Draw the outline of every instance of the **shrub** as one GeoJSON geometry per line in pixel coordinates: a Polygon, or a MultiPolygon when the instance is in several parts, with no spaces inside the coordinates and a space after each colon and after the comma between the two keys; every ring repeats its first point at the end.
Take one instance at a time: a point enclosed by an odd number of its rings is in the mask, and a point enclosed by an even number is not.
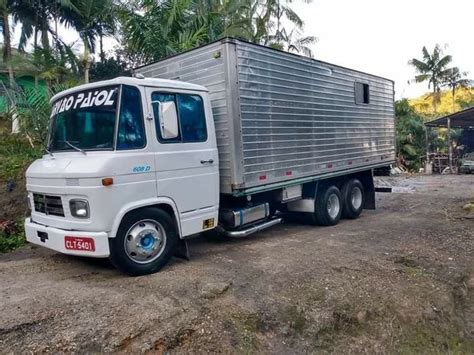
{"type": "Polygon", "coordinates": [[[40,145],[32,146],[28,140],[20,135],[6,134],[0,134],[0,181],[7,181],[11,179],[17,179],[23,172],[26,166],[32,161],[38,158],[42,155],[42,148],[40,145]]]}
{"type": "Polygon", "coordinates": [[[25,244],[26,244],[26,238],[24,232],[23,224],[23,220],[14,223],[6,224],[0,224],[0,253],[5,253],[13,250],[25,244]]]}
{"type": "Polygon", "coordinates": [[[407,168],[417,171],[421,164],[421,157],[425,152],[425,130],[423,118],[415,112],[406,99],[403,99],[395,103],[395,114],[396,118],[395,122],[397,155],[399,157],[403,156],[407,168]]]}

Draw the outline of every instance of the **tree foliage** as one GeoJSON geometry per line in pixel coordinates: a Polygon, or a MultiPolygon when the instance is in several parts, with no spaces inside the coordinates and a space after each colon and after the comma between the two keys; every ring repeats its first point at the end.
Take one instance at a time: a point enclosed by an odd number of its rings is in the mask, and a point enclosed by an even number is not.
{"type": "Polygon", "coordinates": [[[403,99],[395,102],[395,118],[396,141],[397,155],[402,162],[410,169],[417,170],[421,163],[421,158],[425,152],[425,130],[423,117],[417,114],[406,99],[403,99]]]}
{"type": "MultiPolygon", "coordinates": [[[[395,106],[396,120],[396,131],[397,153],[408,161],[407,166],[412,169],[416,170],[420,167],[421,159],[427,148],[429,152],[447,153],[448,131],[446,128],[425,128],[424,123],[429,120],[433,119],[440,115],[434,113],[432,106],[426,103],[426,99],[430,94],[425,94],[419,98],[410,100],[404,99],[396,102],[395,106]],[[426,138],[428,138],[428,148],[426,145],[426,138]]],[[[462,88],[456,92],[456,110],[469,107],[474,105],[474,89],[470,88],[462,88]]],[[[451,91],[440,91],[440,97],[439,112],[446,114],[451,113],[451,91]]],[[[450,129],[451,142],[455,148],[460,142],[460,138],[462,134],[462,130],[458,129],[450,129]]]]}
{"type": "Polygon", "coordinates": [[[115,57],[105,58],[104,57],[101,61],[97,61],[92,64],[90,75],[92,81],[97,81],[110,79],[114,78],[118,76],[131,76],[131,68],[128,68],[127,63],[118,56],[115,57]]]}
{"type": "Polygon", "coordinates": [[[437,112],[434,112],[433,106],[431,104],[429,98],[430,98],[429,94],[420,95],[420,97],[409,99],[409,102],[416,112],[424,117],[433,119],[442,115],[446,115],[474,105],[474,88],[465,88],[461,87],[456,89],[454,95],[454,108],[453,105],[453,92],[450,90],[441,90],[439,96],[439,102],[437,106],[437,112]]]}
{"type": "Polygon", "coordinates": [[[459,68],[453,67],[454,68],[449,68],[444,78],[443,82],[444,86],[450,89],[452,94],[452,112],[455,112],[456,108],[456,101],[455,96],[458,89],[462,88],[466,89],[472,87],[472,81],[467,78],[468,72],[461,72],[459,68]]]}
{"type": "Polygon", "coordinates": [[[413,58],[408,63],[415,67],[417,74],[413,80],[418,83],[428,81],[428,88],[432,90],[431,94],[424,95],[425,100],[432,98],[433,113],[437,114],[441,100],[443,88],[448,88],[451,92],[451,110],[447,110],[443,107],[441,113],[455,112],[458,105],[456,103],[456,93],[458,89],[466,89],[471,87],[473,82],[467,78],[468,72],[463,72],[457,67],[448,67],[452,60],[451,55],[444,55],[442,50],[439,45],[436,45],[431,53],[424,46],[422,50],[422,59],[413,58]]]}
{"type": "Polygon", "coordinates": [[[302,35],[303,21],[291,8],[292,0],[132,0],[0,0],[0,22],[3,38],[3,58],[0,69],[9,73],[10,80],[7,85],[16,98],[12,103],[12,112],[18,113],[21,120],[20,128],[32,137],[40,138],[35,132],[44,131],[42,120],[45,107],[41,107],[43,93],[38,87],[38,82],[46,82],[49,92],[60,84],[73,85],[84,81],[106,79],[119,75],[129,75],[131,67],[168,56],[226,36],[232,36],[302,54],[312,56],[311,47],[316,38],[302,35]],[[65,26],[76,30],[83,49],[82,55],[77,52],[74,45],[67,44],[58,32],[58,26],[65,26]],[[15,76],[31,76],[35,78],[35,87],[25,94],[15,83],[15,76]],[[113,55],[105,55],[103,48],[103,37],[115,36],[120,44],[113,55]],[[11,31],[14,27],[20,31],[18,48],[11,48],[11,31]],[[39,111],[37,127],[31,127],[34,108],[39,111]],[[92,55],[99,50],[99,60],[94,61],[92,55]],[[282,22],[295,27],[288,32],[282,22]]]}
{"type": "Polygon", "coordinates": [[[32,146],[45,142],[51,113],[51,109],[50,100],[55,94],[68,88],[67,84],[56,84],[43,91],[33,88],[19,88],[13,92],[11,104],[9,108],[9,112],[11,117],[15,115],[21,116],[20,125],[20,130],[29,140],[32,146]]]}
{"type": "Polygon", "coordinates": [[[191,0],[164,0],[158,2],[154,0],[140,0],[132,3],[128,2],[123,4],[119,8],[119,14],[122,42],[127,52],[141,55],[140,61],[144,63],[162,58],[215,40],[225,36],[233,36],[257,43],[300,53],[306,55],[311,55],[310,45],[316,42],[315,37],[302,35],[303,21],[290,7],[291,0],[209,0],[205,1],[191,0]],[[282,25],[283,20],[293,25],[294,29],[288,32],[282,25]]]}
{"type": "MultiPolygon", "coordinates": [[[[45,72],[51,79],[57,73],[62,71],[59,66],[75,75],[82,74],[86,83],[89,78],[89,72],[92,65],[97,70],[101,65],[93,65],[91,55],[97,52],[97,40],[99,44],[99,58],[103,65],[107,58],[103,48],[103,37],[113,36],[120,41],[120,55],[125,63],[141,64],[198,46],[225,36],[232,36],[302,54],[312,56],[311,45],[316,42],[315,36],[303,36],[303,21],[291,8],[292,0],[139,0],[135,1],[113,0],[0,0],[0,20],[4,41],[4,64],[9,63],[12,58],[11,37],[9,19],[13,19],[13,24],[20,24],[20,38],[17,52],[27,54],[28,43],[33,42],[31,54],[34,76],[45,72]],[[78,55],[75,50],[64,42],[58,32],[58,24],[75,29],[82,43],[83,51],[82,55],[78,55]]],[[[16,69],[9,66],[12,76],[16,69]]],[[[308,3],[312,0],[300,0],[308,3]]]]}

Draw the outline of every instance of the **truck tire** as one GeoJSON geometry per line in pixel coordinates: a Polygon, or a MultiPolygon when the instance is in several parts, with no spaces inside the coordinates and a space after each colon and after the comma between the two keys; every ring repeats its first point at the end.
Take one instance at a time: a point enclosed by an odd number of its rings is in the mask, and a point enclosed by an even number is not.
{"type": "Polygon", "coordinates": [[[329,185],[318,192],[315,202],[315,206],[314,219],[317,224],[323,226],[329,226],[336,225],[339,221],[341,217],[342,211],[342,201],[341,194],[338,188],[333,185],[329,185]]]}
{"type": "Polygon", "coordinates": [[[363,209],[365,199],[364,190],[362,183],[357,179],[351,179],[346,182],[343,186],[341,191],[343,200],[343,209],[342,214],[344,218],[355,219],[359,217],[363,209]]]}
{"type": "Polygon", "coordinates": [[[128,213],[123,219],[119,227],[116,237],[109,240],[110,250],[110,259],[113,265],[123,272],[132,276],[136,276],[154,273],[158,271],[165,266],[174,254],[177,246],[178,237],[174,221],[167,213],[158,208],[145,208],[128,213]]]}

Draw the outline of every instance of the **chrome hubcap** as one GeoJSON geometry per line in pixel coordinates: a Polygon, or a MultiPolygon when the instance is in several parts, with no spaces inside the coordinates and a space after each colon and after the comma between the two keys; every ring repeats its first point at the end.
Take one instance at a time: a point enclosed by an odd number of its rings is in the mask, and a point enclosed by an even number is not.
{"type": "Polygon", "coordinates": [[[338,196],[335,194],[331,194],[328,199],[327,205],[327,209],[329,216],[333,219],[335,219],[339,213],[340,207],[340,202],[338,196]]]}
{"type": "Polygon", "coordinates": [[[352,189],[351,198],[351,203],[354,209],[357,210],[361,207],[362,203],[362,192],[359,187],[355,187],[352,189]]]}
{"type": "Polygon", "coordinates": [[[156,221],[152,220],[143,220],[134,224],[128,231],[124,240],[124,245],[127,256],[136,263],[144,264],[149,263],[157,259],[162,253],[166,245],[167,240],[165,231],[162,225],[156,221]]]}

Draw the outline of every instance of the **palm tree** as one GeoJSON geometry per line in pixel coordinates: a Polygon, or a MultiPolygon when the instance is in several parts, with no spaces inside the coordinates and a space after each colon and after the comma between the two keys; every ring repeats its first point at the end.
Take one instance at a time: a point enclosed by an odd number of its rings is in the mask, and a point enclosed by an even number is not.
{"type": "MultiPolygon", "coordinates": [[[[72,12],[77,11],[70,0],[11,0],[11,6],[14,23],[21,23],[21,30],[18,47],[19,52],[25,52],[26,46],[29,40],[33,37],[33,60],[41,65],[54,66],[56,61],[52,52],[54,50],[64,52],[64,44],[60,38],[58,32],[58,22],[66,22],[69,20],[65,16],[72,12]],[[50,43],[50,35],[54,40],[54,48],[52,49],[50,43]],[[39,38],[41,42],[41,49],[38,44],[39,38]]],[[[36,83],[38,78],[35,76],[36,83]]]]}
{"type": "Polygon", "coordinates": [[[452,96],[453,114],[455,111],[455,93],[458,88],[468,88],[472,85],[472,81],[465,77],[469,74],[466,72],[461,72],[457,66],[452,68],[448,69],[447,73],[444,79],[444,86],[448,87],[452,92],[452,96]]]}
{"type": "MultiPolygon", "coordinates": [[[[122,39],[128,53],[140,53],[142,62],[147,62],[209,42],[225,36],[234,36],[257,43],[278,46],[281,41],[282,22],[286,21],[294,24],[298,30],[302,30],[303,22],[290,7],[291,0],[160,0],[141,0],[133,2],[124,2],[120,7],[119,15],[122,39]]],[[[291,44],[292,51],[308,52],[302,49],[313,41],[315,37],[309,37],[297,43],[296,37],[291,44]]],[[[289,44],[280,47],[290,48],[289,44]]],[[[310,3],[312,0],[303,0],[310,3]]]]}
{"type": "Polygon", "coordinates": [[[211,41],[221,37],[230,36],[239,36],[247,39],[251,32],[251,19],[249,19],[247,15],[250,8],[250,4],[249,0],[209,0],[205,1],[196,1],[196,15],[205,21],[207,41],[211,41]]]}
{"type": "Polygon", "coordinates": [[[433,91],[431,95],[434,111],[435,113],[437,110],[437,105],[440,101],[440,92],[443,81],[449,71],[447,68],[448,64],[452,61],[452,57],[449,55],[444,55],[438,43],[434,48],[433,52],[429,53],[425,46],[422,50],[422,58],[421,60],[414,58],[409,61],[409,64],[415,67],[416,72],[419,73],[414,79],[417,83],[428,81],[428,88],[432,88],[433,91]]]}
{"type": "Polygon", "coordinates": [[[112,12],[115,6],[114,0],[104,0],[100,1],[90,0],[71,0],[72,7],[68,8],[63,8],[61,14],[61,19],[66,25],[70,25],[78,32],[84,48],[83,53],[84,82],[89,83],[89,74],[92,61],[90,55],[96,51],[96,43],[97,37],[101,37],[111,32],[105,29],[105,23],[108,22],[109,28],[113,28],[113,24],[107,21],[113,21],[113,17],[105,14],[112,12]]]}
{"type": "Polygon", "coordinates": [[[249,0],[208,0],[204,1],[192,0],[142,0],[140,1],[126,3],[120,7],[119,14],[123,42],[127,50],[132,53],[140,53],[142,62],[161,59],[165,56],[191,48],[217,39],[221,37],[231,35],[250,39],[252,32],[252,23],[249,17],[249,0]]]}
{"type": "Polygon", "coordinates": [[[22,23],[18,48],[20,51],[24,51],[27,43],[32,36],[34,37],[34,48],[38,48],[38,36],[40,36],[41,44],[43,48],[49,51],[50,47],[49,34],[54,32],[50,23],[52,19],[51,12],[51,5],[50,1],[40,0],[13,0],[12,5],[13,19],[15,23],[22,23]]]}
{"type": "MultiPolygon", "coordinates": [[[[297,30],[303,30],[304,22],[294,10],[289,6],[294,0],[267,0],[263,1],[259,0],[251,0],[251,15],[255,24],[255,33],[252,41],[266,45],[272,43],[274,47],[276,42],[281,42],[283,39],[283,33],[284,27],[281,25],[286,21],[294,25],[297,30]]],[[[311,3],[313,0],[302,0],[306,3],[311,3]]]]}
{"type": "Polygon", "coordinates": [[[104,13],[99,14],[98,21],[98,27],[97,32],[99,39],[99,57],[102,64],[105,60],[105,54],[103,45],[103,41],[104,37],[114,36],[115,32],[116,18],[114,11],[107,11],[104,13]]]}
{"type": "Polygon", "coordinates": [[[10,1],[4,0],[0,0],[0,7],[1,19],[0,17],[1,24],[1,28],[3,36],[3,62],[7,64],[7,68],[10,82],[10,86],[14,86],[14,75],[13,70],[10,63],[12,56],[11,39],[10,20],[9,22],[10,12],[10,5],[11,5],[10,1]]]}
{"type": "Polygon", "coordinates": [[[313,56],[313,52],[309,46],[317,43],[317,38],[314,36],[302,36],[301,31],[296,28],[287,33],[284,27],[280,32],[277,38],[274,39],[270,44],[271,47],[282,50],[285,50],[289,52],[294,52],[312,58],[313,56]]]}
{"type": "MultiPolygon", "coordinates": [[[[10,23],[9,19],[11,14],[11,1],[7,0],[0,0],[0,9],[1,15],[0,19],[1,23],[1,28],[3,36],[3,62],[6,64],[9,77],[9,86],[11,89],[14,88],[15,84],[14,74],[11,61],[12,57],[11,36],[10,23]]],[[[12,120],[12,127],[11,129],[12,133],[19,133],[19,123],[15,111],[13,111],[12,120]]],[[[15,105],[12,106],[15,108],[15,105]]]]}

